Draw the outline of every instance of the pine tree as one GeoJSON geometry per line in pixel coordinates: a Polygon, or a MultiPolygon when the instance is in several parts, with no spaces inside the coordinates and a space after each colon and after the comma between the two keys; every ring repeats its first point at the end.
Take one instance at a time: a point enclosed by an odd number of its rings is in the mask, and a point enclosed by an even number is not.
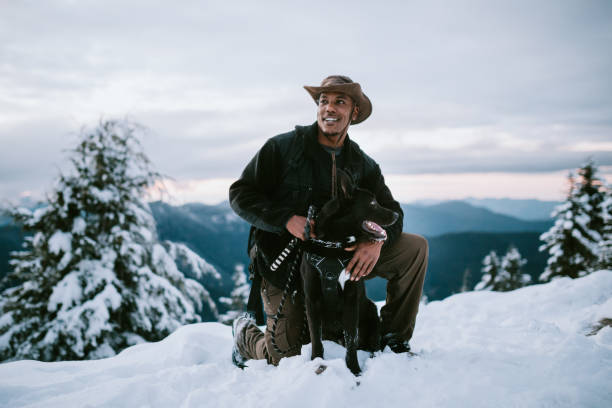
{"type": "Polygon", "coordinates": [[[601,240],[601,234],[605,226],[601,207],[606,197],[606,189],[603,180],[597,176],[598,169],[592,158],[577,171],[578,177],[576,181],[575,194],[578,200],[583,206],[588,219],[586,226],[593,234],[596,241],[601,240]]]}
{"type": "Polygon", "coordinates": [[[474,290],[478,291],[485,290],[491,290],[495,291],[499,290],[498,277],[500,270],[500,262],[497,254],[493,249],[490,253],[485,256],[482,262],[483,266],[481,270],[482,274],[483,274],[480,282],[476,284],[474,290]]]}
{"type": "Polygon", "coordinates": [[[234,288],[231,293],[230,298],[224,297],[220,298],[219,301],[225,304],[229,310],[218,319],[224,323],[231,324],[235,317],[245,310],[247,305],[250,292],[250,286],[247,281],[247,276],[244,270],[244,265],[238,264],[232,277],[234,288]]]}
{"type": "MultiPolygon", "coordinates": [[[[165,240],[162,244],[178,268],[186,277],[197,281],[205,285],[207,283],[220,285],[222,281],[222,277],[216,268],[190,249],[184,244],[165,240]]],[[[204,287],[204,296],[199,314],[203,321],[219,321],[219,316],[217,307],[210,294],[204,287]]]]}
{"type": "Polygon", "coordinates": [[[521,269],[528,261],[522,257],[517,248],[511,246],[502,259],[501,264],[501,269],[498,275],[498,283],[499,291],[509,291],[528,285],[532,278],[527,274],[523,274],[521,269]]]}
{"type": "Polygon", "coordinates": [[[545,282],[560,276],[568,276],[572,278],[583,276],[598,268],[601,251],[606,249],[601,245],[605,234],[604,230],[609,227],[609,222],[604,221],[605,211],[602,206],[605,202],[606,192],[602,180],[596,177],[597,169],[594,162],[590,161],[578,170],[578,179],[570,173],[569,180],[570,187],[566,201],[555,208],[552,215],[556,220],[552,228],[539,237],[545,243],[540,247],[540,251],[549,251],[549,257],[545,271],[540,275],[540,280],[545,282]]]}
{"type": "Polygon", "coordinates": [[[467,267],[464,271],[462,281],[462,285],[460,289],[461,294],[462,293],[470,291],[469,281],[471,277],[471,270],[467,267]]]}
{"type": "Polygon", "coordinates": [[[612,195],[609,185],[606,189],[606,195],[600,206],[601,211],[600,212],[604,225],[602,231],[602,239],[599,244],[598,250],[599,254],[596,269],[605,269],[612,270],[612,195]]]}
{"type": "Polygon", "coordinates": [[[154,172],[138,141],[139,127],[126,121],[104,121],[91,131],[82,130],[80,144],[70,153],[71,171],[60,176],[45,206],[33,212],[23,209],[15,209],[12,214],[32,236],[27,238],[23,251],[14,253],[11,263],[13,271],[7,278],[20,283],[0,294],[0,360],[25,358],[45,361],[96,358],[111,356],[128,346],[144,341],[158,341],[183,324],[199,321],[198,311],[206,294],[202,286],[194,280],[186,279],[157,237],[154,219],[143,196],[160,175],[154,172]]]}

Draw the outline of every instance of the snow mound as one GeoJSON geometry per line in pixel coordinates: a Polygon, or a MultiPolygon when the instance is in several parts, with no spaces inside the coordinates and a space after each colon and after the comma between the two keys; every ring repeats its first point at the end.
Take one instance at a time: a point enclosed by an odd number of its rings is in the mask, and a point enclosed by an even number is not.
{"type": "Polygon", "coordinates": [[[230,360],[232,341],[231,328],[217,323],[203,323],[184,326],[162,341],[133,346],[114,357],[95,361],[44,363],[32,361],[18,361],[0,365],[0,406],[35,407],[91,406],[100,407],[310,407],[359,407],[363,406],[404,407],[543,407],[595,407],[612,406],[612,327],[605,325],[593,334],[600,321],[612,318],[612,271],[600,271],[579,279],[558,279],[544,285],[536,285],[509,292],[469,292],[421,306],[412,346],[419,354],[416,358],[384,352],[371,359],[361,351],[358,356],[365,373],[357,379],[344,367],[344,348],[325,341],[327,370],[318,376],[314,372],[320,361],[309,361],[310,345],[302,347],[302,355],[282,360],[279,367],[269,366],[262,361],[251,361],[245,371],[234,367],[230,360]]]}

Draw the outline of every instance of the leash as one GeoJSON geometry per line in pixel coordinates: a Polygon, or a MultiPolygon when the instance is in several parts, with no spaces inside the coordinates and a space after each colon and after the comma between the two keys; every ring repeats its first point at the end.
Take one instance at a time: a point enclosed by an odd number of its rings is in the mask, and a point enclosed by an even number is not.
{"type": "MultiPolygon", "coordinates": [[[[276,343],[276,330],[278,321],[282,315],[282,311],[291,288],[299,260],[302,252],[301,248],[298,248],[295,258],[294,258],[290,268],[290,272],[281,298],[277,312],[274,316],[271,332],[271,342],[274,349],[279,355],[284,356],[301,347],[299,344],[286,350],[282,350],[276,343]]],[[[305,327],[303,325],[300,339],[304,338],[305,331],[305,327]]],[[[306,317],[304,313],[304,324],[307,324],[306,317]]]]}
{"type": "Polygon", "coordinates": [[[270,267],[271,271],[275,272],[278,268],[293,250],[297,245],[299,241],[297,237],[294,237],[283,250],[275,260],[270,267]]]}
{"type": "MultiPolygon", "coordinates": [[[[271,342],[274,349],[279,355],[284,356],[302,346],[298,345],[282,351],[276,342],[276,330],[278,321],[282,315],[282,311],[284,307],[287,297],[291,289],[296,272],[297,266],[302,256],[302,249],[298,238],[294,237],[269,268],[275,272],[282,263],[297,246],[297,251],[290,267],[290,270],[285,287],[283,291],[277,312],[274,316],[271,332],[271,342]]],[[[304,231],[304,235],[307,240],[310,235],[310,223],[314,216],[315,207],[311,205],[308,210],[304,231]]],[[[300,339],[304,338],[307,327],[307,318],[305,313],[303,313],[303,324],[300,339]]],[[[293,296],[297,295],[297,290],[294,290],[293,296]]]]}

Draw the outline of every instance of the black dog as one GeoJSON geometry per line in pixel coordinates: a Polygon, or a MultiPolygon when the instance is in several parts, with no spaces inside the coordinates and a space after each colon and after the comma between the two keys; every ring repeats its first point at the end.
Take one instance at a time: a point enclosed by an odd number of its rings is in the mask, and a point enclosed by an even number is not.
{"type": "Polygon", "coordinates": [[[323,348],[322,339],[335,341],[346,347],[346,364],[353,374],[358,375],[361,371],[357,358],[357,348],[372,352],[379,349],[379,338],[380,324],[375,304],[366,295],[365,284],[363,280],[354,281],[346,280],[341,284],[339,280],[340,274],[354,254],[342,248],[333,248],[338,242],[350,247],[359,242],[371,240],[385,240],[386,234],[380,226],[392,225],[398,219],[398,214],[379,205],[371,192],[355,187],[351,177],[339,169],[338,174],[340,189],[338,196],[325,204],[316,218],[314,226],[316,238],[308,241],[301,264],[301,273],[304,290],[306,309],[312,347],[311,359],[323,356],[323,348]]]}

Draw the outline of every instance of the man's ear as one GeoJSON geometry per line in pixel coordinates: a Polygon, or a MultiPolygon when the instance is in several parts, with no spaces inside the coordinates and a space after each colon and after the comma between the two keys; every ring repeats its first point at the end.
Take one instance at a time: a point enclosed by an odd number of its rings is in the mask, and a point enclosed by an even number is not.
{"type": "Polygon", "coordinates": [[[358,116],[359,110],[359,106],[357,105],[355,105],[352,112],[351,119],[352,122],[356,120],[358,116]]]}
{"type": "Polygon", "coordinates": [[[349,173],[346,172],[341,169],[337,169],[337,174],[340,186],[340,191],[344,199],[349,199],[352,197],[355,186],[352,178],[349,173]]]}

